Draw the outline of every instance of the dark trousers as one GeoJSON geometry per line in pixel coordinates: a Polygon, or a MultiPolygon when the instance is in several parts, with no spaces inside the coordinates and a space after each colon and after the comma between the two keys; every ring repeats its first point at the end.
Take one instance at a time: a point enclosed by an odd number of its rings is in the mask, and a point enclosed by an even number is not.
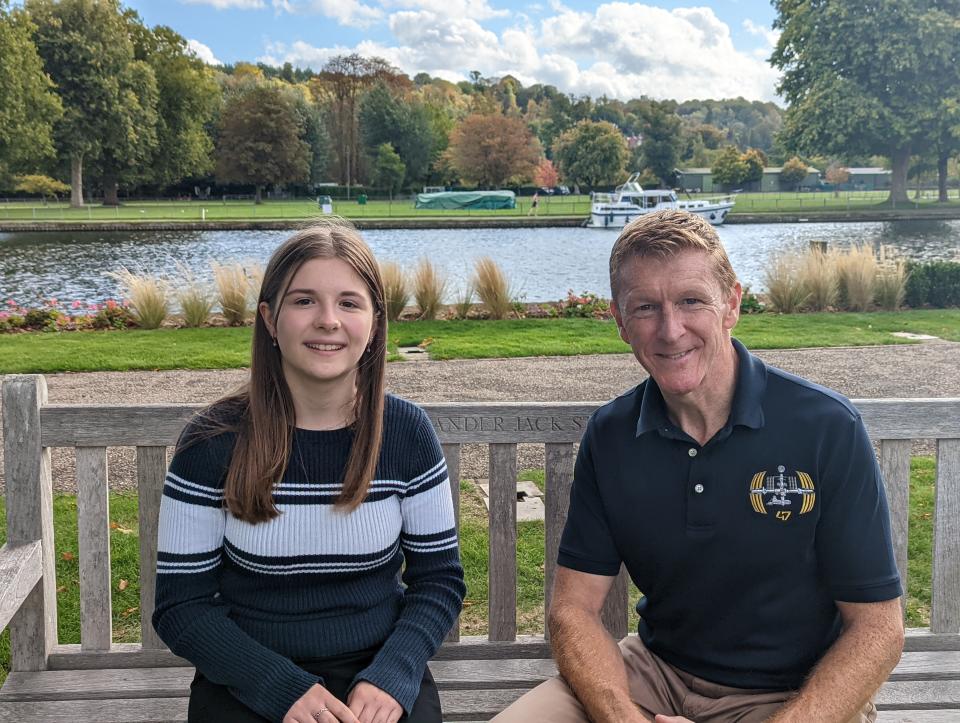
{"type": "MultiPolygon", "coordinates": [[[[188,723],[218,723],[225,720],[231,723],[262,723],[268,720],[247,707],[231,694],[227,687],[211,682],[198,671],[191,685],[188,716],[188,723]]],[[[324,686],[341,701],[346,703],[350,689],[350,685],[357,673],[369,665],[377,650],[373,649],[316,660],[296,661],[301,668],[324,679],[324,686]]],[[[419,694],[409,715],[405,715],[400,719],[404,723],[442,723],[442,717],[438,691],[430,671],[426,668],[419,694]]]]}

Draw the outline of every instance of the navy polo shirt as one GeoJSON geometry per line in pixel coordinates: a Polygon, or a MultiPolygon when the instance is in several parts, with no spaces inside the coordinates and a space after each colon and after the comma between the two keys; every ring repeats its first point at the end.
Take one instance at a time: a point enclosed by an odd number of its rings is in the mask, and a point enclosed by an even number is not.
{"type": "Polygon", "coordinates": [[[691,674],[721,684],[743,688],[796,689],[840,633],[841,621],[835,601],[872,602],[898,598],[901,588],[892,547],[886,499],[874,452],[857,410],[840,394],[765,364],[733,340],[739,361],[735,394],[728,423],[702,446],[669,421],[661,392],[652,378],[600,408],[589,421],[577,458],[568,519],[560,542],[559,565],[586,573],[615,576],[622,561],[643,595],[638,604],[640,638],[656,655],[691,674]]]}

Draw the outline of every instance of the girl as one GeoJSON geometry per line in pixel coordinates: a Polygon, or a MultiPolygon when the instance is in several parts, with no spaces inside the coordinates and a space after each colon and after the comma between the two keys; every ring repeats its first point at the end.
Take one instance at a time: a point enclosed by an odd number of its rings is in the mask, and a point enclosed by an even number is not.
{"type": "Polygon", "coordinates": [[[384,291],[377,263],[357,232],[342,221],[325,221],[297,233],[275,251],[264,273],[253,334],[250,380],[243,389],[214,403],[186,425],[166,477],[160,513],[154,628],[171,650],[197,666],[189,706],[189,721],[281,721],[285,723],[397,723],[440,723],[438,693],[426,665],[458,615],[465,592],[445,463],[429,418],[416,405],[384,393],[387,330],[384,291]]]}

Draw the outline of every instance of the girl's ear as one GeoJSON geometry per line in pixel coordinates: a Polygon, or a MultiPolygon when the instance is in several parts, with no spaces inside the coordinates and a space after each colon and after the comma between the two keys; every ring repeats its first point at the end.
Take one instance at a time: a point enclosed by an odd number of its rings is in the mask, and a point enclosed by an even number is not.
{"type": "Polygon", "coordinates": [[[258,306],[258,311],[264,322],[271,337],[275,339],[276,337],[276,329],[273,320],[273,315],[267,302],[260,302],[258,306]]]}

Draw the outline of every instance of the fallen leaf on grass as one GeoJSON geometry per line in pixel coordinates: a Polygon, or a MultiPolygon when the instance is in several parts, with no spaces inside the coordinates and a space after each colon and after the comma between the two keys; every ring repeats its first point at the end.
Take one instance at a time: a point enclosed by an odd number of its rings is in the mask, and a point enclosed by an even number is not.
{"type": "Polygon", "coordinates": [[[76,559],[75,555],[71,551],[66,551],[61,554],[61,559],[67,561],[72,561],[76,559]]]}
{"type": "Polygon", "coordinates": [[[121,617],[125,618],[138,611],[140,607],[136,606],[137,607],[132,607],[125,610],[121,613],[121,617]]]}
{"type": "Polygon", "coordinates": [[[129,584],[127,580],[122,578],[119,582],[118,586],[118,590],[122,591],[126,590],[129,584]]]}
{"type": "Polygon", "coordinates": [[[123,527],[116,522],[112,520],[109,525],[111,530],[114,530],[122,534],[133,534],[133,530],[123,527]]]}
{"type": "Polygon", "coordinates": [[[59,593],[65,592],[67,590],[66,586],[60,586],[56,588],[56,592],[59,593]]]}

